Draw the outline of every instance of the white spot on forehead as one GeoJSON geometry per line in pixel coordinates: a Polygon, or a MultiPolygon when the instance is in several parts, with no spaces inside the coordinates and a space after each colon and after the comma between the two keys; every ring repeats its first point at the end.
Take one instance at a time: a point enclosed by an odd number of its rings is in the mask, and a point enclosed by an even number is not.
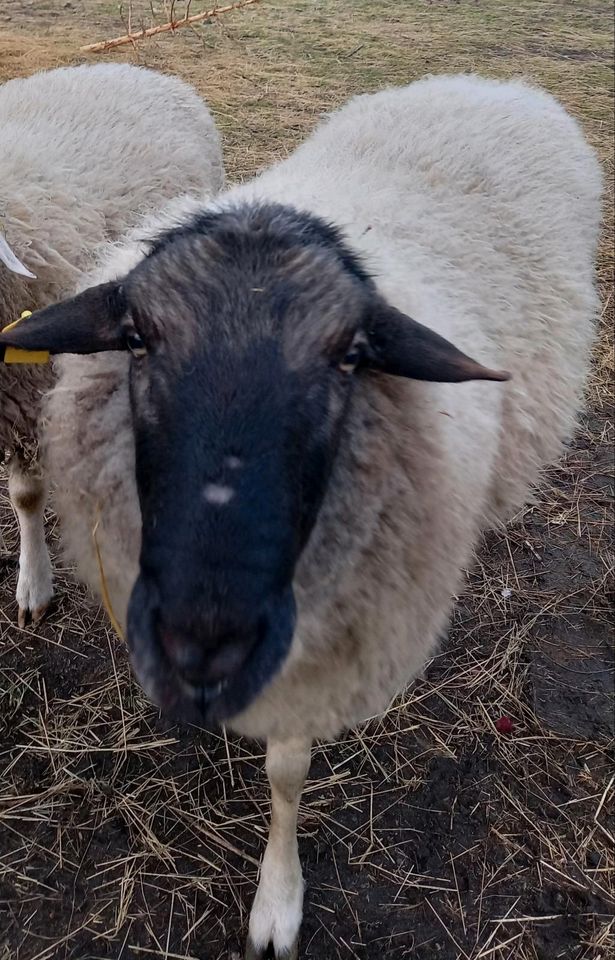
{"type": "Polygon", "coordinates": [[[203,493],[205,498],[211,504],[221,506],[227,504],[232,498],[235,492],[233,488],[228,486],[212,483],[205,485],[203,493]]]}
{"type": "Polygon", "coordinates": [[[242,462],[240,458],[232,455],[225,458],[225,465],[231,469],[237,469],[242,466],[242,462]]]}

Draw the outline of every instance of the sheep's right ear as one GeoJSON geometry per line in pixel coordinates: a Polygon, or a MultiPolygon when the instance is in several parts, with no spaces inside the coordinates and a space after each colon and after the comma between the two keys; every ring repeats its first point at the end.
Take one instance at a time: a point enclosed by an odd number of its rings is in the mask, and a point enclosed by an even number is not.
{"type": "Polygon", "coordinates": [[[29,270],[18,258],[9,245],[8,242],[2,233],[0,233],[0,262],[4,264],[7,269],[16,274],[32,279],[36,279],[36,275],[29,270]]]}
{"type": "Polygon", "coordinates": [[[74,297],[34,312],[30,316],[9,325],[0,333],[0,344],[30,351],[46,351],[52,354],[72,353],[83,354],[127,349],[120,321],[126,309],[122,287],[117,282],[108,282],[88,289],[74,297]]]}

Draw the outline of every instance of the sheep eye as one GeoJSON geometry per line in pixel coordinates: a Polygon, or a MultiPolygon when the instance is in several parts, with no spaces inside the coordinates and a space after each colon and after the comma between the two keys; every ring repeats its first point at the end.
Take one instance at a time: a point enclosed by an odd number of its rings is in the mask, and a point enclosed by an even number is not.
{"type": "Polygon", "coordinates": [[[353,342],[349,349],[339,364],[338,369],[344,373],[353,373],[362,358],[362,344],[359,340],[353,342]]]}
{"type": "Polygon", "coordinates": [[[145,345],[140,335],[135,330],[131,330],[126,332],[126,343],[127,347],[135,358],[139,358],[145,356],[147,352],[145,345]]]}

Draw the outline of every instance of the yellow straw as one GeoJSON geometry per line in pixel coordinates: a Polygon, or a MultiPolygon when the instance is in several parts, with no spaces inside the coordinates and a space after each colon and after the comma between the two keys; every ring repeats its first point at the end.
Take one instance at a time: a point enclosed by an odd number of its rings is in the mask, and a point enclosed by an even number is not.
{"type": "Polygon", "coordinates": [[[125,638],[124,633],[113,611],[108,589],[108,587],[100,550],[97,538],[97,533],[100,522],[100,511],[94,527],[92,533],[99,570],[102,598],[104,606],[110,621],[114,629],[120,638],[125,642],[125,638]]]}

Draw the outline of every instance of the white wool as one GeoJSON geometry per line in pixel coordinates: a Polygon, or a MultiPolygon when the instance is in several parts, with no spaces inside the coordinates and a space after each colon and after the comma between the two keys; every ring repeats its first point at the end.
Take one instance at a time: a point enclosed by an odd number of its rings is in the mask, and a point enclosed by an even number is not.
{"type": "MultiPolygon", "coordinates": [[[[512,371],[511,383],[425,384],[386,377],[363,379],[323,507],[297,572],[298,621],[290,654],[279,675],[231,726],[254,736],[327,736],[385,708],[391,697],[423,667],[443,631],[482,530],[506,518],[525,501],[543,466],[557,457],[571,433],[581,401],[596,310],[594,263],[600,219],[601,178],[597,162],[575,122],[550,95],[525,85],[460,76],[425,79],[410,86],[356,98],[327,118],[295,153],[254,180],[223,194],[216,207],[252,199],[285,203],[319,215],[339,225],[389,301],[487,366],[512,371]],[[361,423],[368,417],[382,426],[366,438],[361,423]]],[[[60,487],[58,504],[69,549],[85,579],[97,590],[100,576],[90,538],[95,511],[102,508],[101,545],[116,614],[122,622],[138,566],[140,522],[134,477],[133,446],[126,382],[127,357],[66,358],[50,409],[51,466],[60,487]],[[78,511],[72,506],[74,490],[81,492],[78,511]]],[[[133,241],[125,250],[116,250],[95,281],[121,276],[144,254],[133,241]]],[[[152,232],[175,219],[168,212],[150,223],[152,232]]]]}
{"type": "MultiPolygon", "coordinates": [[[[487,366],[512,371],[510,383],[439,384],[365,375],[358,380],[327,493],[293,583],[299,612],[290,653],[278,675],[231,725],[244,734],[267,738],[267,770],[272,789],[272,824],[250,921],[246,959],[262,960],[272,946],[276,956],[296,957],[304,891],[295,835],[299,797],[309,765],[309,743],[385,709],[393,695],[424,667],[445,627],[482,530],[505,519],[526,499],[542,468],[557,456],[571,431],[580,405],[596,311],[594,262],[600,219],[601,180],[598,165],[574,121],[550,96],[518,83],[499,83],[472,77],[442,77],[355,99],[328,118],[296,152],[255,180],[222,196],[221,205],[253,199],[285,203],[320,215],[342,228],[389,301],[487,366]]],[[[127,392],[127,357],[63,359],[61,379],[50,404],[50,454],[66,541],[84,579],[100,590],[100,575],[90,537],[94,519],[100,511],[99,541],[114,610],[122,623],[138,568],[140,521],[134,473],[134,443],[127,392]]],[[[144,254],[135,237],[126,250],[116,250],[96,280],[118,278],[144,254]]],[[[222,510],[227,488],[208,491],[222,510]]],[[[152,223],[152,231],[174,217],[172,210],[152,223]]]]}
{"type": "MultiPolygon", "coordinates": [[[[71,292],[83,271],[92,267],[94,253],[105,241],[118,239],[144,214],[158,208],[166,200],[189,193],[211,196],[221,188],[224,180],[219,137],[207,107],[192,88],[177,78],[126,64],[100,64],[62,68],[7,82],[0,87],[0,225],[13,252],[38,278],[20,285],[23,307],[41,306],[71,292]]],[[[0,291],[13,275],[0,266],[0,291]]],[[[0,319],[6,316],[0,299],[0,319]]]]}
{"type": "MultiPolygon", "coordinates": [[[[56,69],[0,85],[0,236],[0,328],[19,317],[23,310],[40,308],[72,292],[85,272],[93,267],[100,246],[123,235],[143,215],[178,195],[198,192],[201,197],[214,195],[223,185],[224,178],[219,138],[209,111],[193,89],[179,79],[128,64],[103,64],[56,69]],[[18,262],[37,277],[27,280],[18,262]]],[[[42,392],[53,382],[50,365],[0,365],[0,443],[5,451],[23,453],[35,444],[42,392]]],[[[42,507],[33,521],[41,527],[27,538],[37,548],[23,551],[17,595],[21,612],[45,608],[51,596],[51,571],[42,531],[42,507]]],[[[22,486],[28,483],[29,472],[22,472],[22,486]]],[[[22,528],[26,516],[16,507],[22,528]]]]}

